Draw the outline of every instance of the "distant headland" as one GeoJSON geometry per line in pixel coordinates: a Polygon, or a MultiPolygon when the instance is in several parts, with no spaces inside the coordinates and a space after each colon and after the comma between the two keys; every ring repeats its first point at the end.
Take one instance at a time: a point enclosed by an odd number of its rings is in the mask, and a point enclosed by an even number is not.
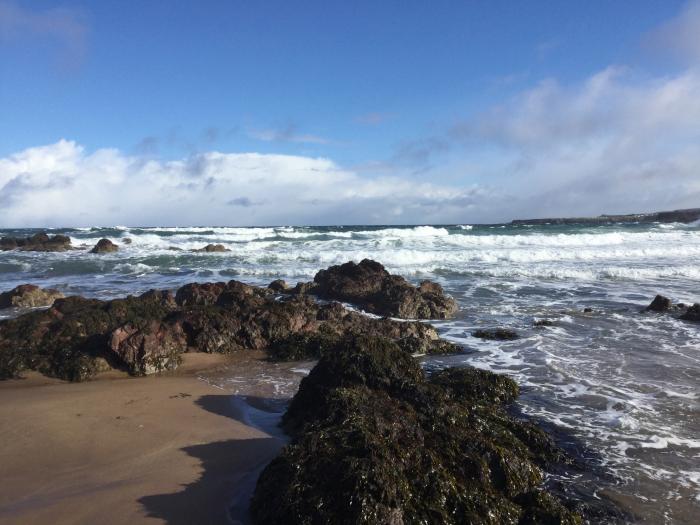
{"type": "Polygon", "coordinates": [[[594,217],[554,218],[528,219],[513,220],[510,224],[515,225],[572,224],[588,224],[593,225],[627,223],[652,223],[656,222],[663,223],[689,223],[700,220],[700,208],[688,209],[635,214],[613,215],[602,215],[594,217]]]}

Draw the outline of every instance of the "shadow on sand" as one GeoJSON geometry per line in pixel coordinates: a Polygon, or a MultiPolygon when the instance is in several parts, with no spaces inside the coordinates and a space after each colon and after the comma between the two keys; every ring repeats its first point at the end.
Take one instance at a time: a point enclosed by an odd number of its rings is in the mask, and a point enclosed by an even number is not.
{"type": "MultiPolygon", "coordinates": [[[[184,447],[183,452],[200,461],[202,472],[199,479],[185,486],[179,492],[146,496],[139,499],[150,517],[158,518],[175,525],[206,524],[248,523],[248,504],[259,475],[266,464],[277,455],[284,444],[283,440],[273,436],[255,439],[234,439],[184,447]]],[[[244,399],[229,395],[207,395],[199,398],[195,403],[207,411],[250,425],[256,419],[244,408],[247,404],[244,399]]],[[[255,403],[265,403],[264,399],[256,399],[255,403]]],[[[260,410],[251,406],[251,411],[256,412],[260,410]]]]}

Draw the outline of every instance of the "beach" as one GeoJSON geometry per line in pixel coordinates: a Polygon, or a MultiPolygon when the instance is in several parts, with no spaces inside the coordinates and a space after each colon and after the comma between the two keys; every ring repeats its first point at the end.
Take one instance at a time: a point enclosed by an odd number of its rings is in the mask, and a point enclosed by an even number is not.
{"type": "MultiPolygon", "coordinates": [[[[146,228],[133,227],[54,229],[49,234],[69,236],[74,249],[56,252],[10,250],[0,253],[0,270],[6,291],[25,282],[56,290],[65,296],[105,301],[139,296],[150,289],[175,291],[184,286],[180,302],[197,297],[195,283],[220,283],[207,291],[231,285],[236,294],[254,285],[263,300],[238,302],[246,311],[231,319],[264,319],[254,313],[258,303],[281,311],[297,330],[320,317],[336,324],[333,309],[317,313],[315,303],[275,302],[270,282],[278,292],[284,279],[292,290],[297,282],[311,282],[319,271],[332,265],[372,258],[418,287],[424,279],[439,283],[458,305],[453,317],[429,321],[439,337],[460,349],[450,355],[428,355],[420,359],[425,370],[470,366],[509,376],[521,386],[516,408],[526,416],[561,429],[574,452],[594,468],[591,477],[567,479],[587,497],[604,493],[643,523],[692,524],[699,503],[697,461],[700,403],[696,387],[700,378],[697,353],[700,336],[697,323],[680,319],[680,311],[650,312],[645,310],[657,294],[665,295],[675,304],[697,302],[700,223],[585,225],[473,225],[234,228],[230,227],[146,228]],[[486,340],[473,334],[498,328],[515,332],[517,337],[506,340],[486,340]],[[102,238],[109,238],[119,250],[98,255],[88,252],[102,238]],[[225,251],[200,251],[208,245],[221,245],[225,251]]],[[[138,427],[110,447],[94,451],[89,472],[103,472],[74,491],[73,502],[85,502],[89,488],[124,478],[115,472],[126,452],[149,458],[163,442],[170,447],[166,465],[184,465],[179,479],[170,472],[156,483],[156,468],[146,468],[149,487],[131,479],[108,491],[125,498],[105,506],[132,513],[121,521],[177,519],[145,504],[150,496],[182,493],[202,474],[202,460],[186,451],[198,444],[239,439],[237,432],[247,429],[244,439],[264,434],[250,427],[249,414],[237,412],[237,419],[216,415],[197,404],[196,398],[208,392],[230,395],[234,408],[244,395],[277,402],[280,413],[311,366],[308,362],[285,366],[265,361],[248,360],[194,376],[181,375],[142,379],[102,379],[78,385],[58,384],[20,388],[14,380],[1,383],[3,430],[7,444],[2,460],[12,467],[0,481],[4,487],[1,520],[27,512],[25,523],[72,499],[49,491],[30,496],[32,470],[43,473],[41,461],[23,464],[17,457],[59,434],[49,425],[58,417],[66,429],[77,429],[87,409],[75,410],[62,396],[85,390],[85,404],[106,417],[78,435],[129,428],[113,396],[105,394],[105,409],[97,400],[106,385],[153,385],[184,380],[196,386],[170,388],[154,401],[123,409],[144,411],[145,429],[153,428],[155,437],[140,443],[138,427]],[[178,428],[187,410],[207,422],[187,431],[178,428]],[[186,443],[183,432],[202,432],[186,443]],[[170,444],[170,435],[184,439],[170,444]],[[183,392],[192,397],[169,398],[183,392]]],[[[205,351],[238,353],[236,345],[267,349],[268,339],[238,337],[243,333],[262,334],[246,320],[247,333],[232,325],[221,325],[226,337],[220,340],[215,330],[189,342],[205,351]],[[219,349],[219,340],[236,344],[219,349]]],[[[250,466],[230,463],[238,456],[229,453],[216,470],[238,480],[250,466]]],[[[370,318],[357,303],[345,305],[353,312],[353,325],[370,329],[370,318]]],[[[81,462],[67,455],[57,472],[73,472],[81,462]]],[[[161,340],[175,345],[181,331],[159,331],[161,340]]],[[[9,307],[0,311],[0,318],[11,320],[26,311],[9,307]]],[[[36,234],[36,230],[4,230],[1,234],[22,237],[36,234]]],[[[193,326],[200,322],[181,311],[174,318],[193,326]]],[[[78,437],[67,433],[62,450],[72,450],[78,437]]],[[[176,508],[181,500],[172,497],[164,507],[176,508]]]]}
{"type": "Polygon", "coordinates": [[[237,489],[246,477],[277,454],[282,442],[243,422],[240,412],[235,410],[231,395],[200,378],[203,370],[211,372],[222,365],[231,366],[231,360],[220,355],[188,354],[178,373],[152,377],[132,378],[114,373],[85,383],[70,383],[31,374],[25,379],[0,382],[0,419],[2,423],[0,457],[0,524],[150,523],[227,523],[227,510],[237,489]]]}

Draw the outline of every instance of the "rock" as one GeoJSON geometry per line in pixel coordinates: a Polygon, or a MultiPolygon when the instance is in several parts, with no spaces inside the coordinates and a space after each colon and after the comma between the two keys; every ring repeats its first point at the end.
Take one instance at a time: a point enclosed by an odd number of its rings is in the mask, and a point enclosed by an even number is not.
{"type": "Polygon", "coordinates": [[[593,313],[593,309],[590,307],[586,307],[583,309],[583,313],[593,313]]]}
{"type": "Polygon", "coordinates": [[[425,281],[416,288],[402,277],[389,274],[380,263],[365,258],[358,264],[350,262],[319,271],[314,278],[314,293],[323,298],[351,302],[372,313],[403,318],[443,319],[452,316],[457,310],[456,302],[450,297],[446,296],[439,284],[425,281]]]}
{"type": "Polygon", "coordinates": [[[128,323],[112,331],[109,337],[109,348],[115,355],[118,360],[124,364],[132,374],[150,374],[162,371],[175,369],[181,362],[181,355],[186,349],[186,339],[182,329],[178,324],[167,325],[153,319],[141,327],[128,323]]]}
{"type": "Polygon", "coordinates": [[[20,285],[9,291],[4,293],[0,293],[0,308],[7,308],[12,307],[27,308],[51,306],[55,300],[64,297],[62,293],[54,289],[43,289],[35,285],[29,284],[20,285]]]}
{"type": "Polygon", "coordinates": [[[217,283],[194,283],[186,285],[178,289],[175,296],[176,302],[179,306],[202,305],[215,305],[226,286],[226,283],[220,282],[217,283]]]}
{"type": "Polygon", "coordinates": [[[670,299],[664,296],[660,295],[656,295],[652,302],[646,307],[646,311],[650,311],[661,312],[667,311],[672,308],[672,303],[670,299]]]}
{"type": "Polygon", "coordinates": [[[687,310],[680,318],[680,319],[688,321],[700,322],[700,303],[695,303],[687,309],[687,310]]]}
{"type": "Polygon", "coordinates": [[[287,283],[283,280],[282,279],[279,279],[272,281],[268,286],[269,289],[275,292],[283,292],[287,291],[289,287],[287,283]]]}
{"type": "Polygon", "coordinates": [[[225,245],[219,244],[209,244],[204,247],[199,249],[195,249],[191,251],[198,252],[227,252],[231,251],[224,246],[225,245]]]}
{"type": "Polygon", "coordinates": [[[128,237],[126,237],[122,239],[122,243],[126,245],[132,244],[132,239],[128,237]]]}
{"type": "Polygon", "coordinates": [[[458,346],[440,339],[434,328],[419,322],[375,318],[347,310],[339,302],[321,304],[309,295],[276,295],[271,289],[246,285],[237,281],[214,283],[194,283],[183,286],[175,292],[152,290],[137,297],[103,301],[72,297],[56,300],[52,308],[42,312],[32,312],[14,319],[0,321],[0,377],[15,377],[24,369],[37,370],[48,375],[70,380],[84,380],[97,370],[97,359],[107,360],[112,366],[125,369],[134,374],[147,374],[177,366],[180,354],[185,351],[214,352],[225,353],[246,350],[265,350],[272,359],[297,359],[318,358],[333,347],[344,336],[381,336],[394,341],[406,354],[459,352],[458,346]]]}
{"type": "Polygon", "coordinates": [[[315,289],[315,286],[313,282],[298,282],[294,288],[287,289],[286,292],[290,294],[297,295],[304,295],[312,293],[315,289]]]}
{"type": "Polygon", "coordinates": [[[511,418],[505,407],[517,394],[517,385],[510,379],[487,372],[468,369],[439,372],[427,379],[417,362],[390,341],[382,338],[356,337],[342,339],[334,351],[326,353],[301,384],[282,421],[293,441],[261,473],[251,503],[252,522],[257,525],[305,523],[382,524],[518,524],[522,518],[532,523],[582,524],[582,519],[551,494],[541,490],[544,466],[558,464],[566,456],[554,446],[547,434],[534,425],[511,418]]]}
{"type": "Polygon", "coordinates": [[[9,250],[18,249],[24,251],[64,251],[72,249],[70,237],[62,235],[49,236],[45,232],[41,232],[25,238],[6,237],[0,238],[0,250],[9,250]]]}
{"type": "Polygon", "coordinates": [[[533,326],[537,328],[546,327],[550,327],[555,325],[555,323],[553,320],[545,319],[541,319],[533,322],[533,326]]]}
{"type": "Polygon", "coordinates": [[[100,239],[90,252],[90,253],[97,254],[116,252],[119,250],[118,246],[108,239],[104,238],[100,239]]]}
{"type": "Polygon", "coordinates": [[[474,337],[483,339],[504,341],[507,340],[514,340],[520,337],[518,333],[513,330],[509,329],[501,328],[497,328],[493,329],[479,329],[474,331],[471,335],[474,337]]]}

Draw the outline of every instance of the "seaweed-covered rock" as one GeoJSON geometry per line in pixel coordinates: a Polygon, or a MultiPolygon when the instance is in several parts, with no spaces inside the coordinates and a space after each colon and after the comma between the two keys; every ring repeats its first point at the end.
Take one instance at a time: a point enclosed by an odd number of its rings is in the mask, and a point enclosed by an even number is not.
{"type": "Polygon", "coordinates": [[[60,235],[48,236],[45,232],[41,232],[25,238],[13,237],[4,237],[0,239],[0,250],[9,250],[18,249],[24,251],[44,251],[48,252],[59,251],[64,251],[72,249],[70,237],[60,235]]]}
{"type": "Polygon", "coordinates": [[[285,281],[281,279],[277,279],[277,280],[272,281],[268,286],[269,289],[275,292],[283,292],[287,290],[288,290],[289,286],[288,285],[285,281]]]}
{"type": "Polygon", "coordinates": [[[490,340],[500,340],[498,341],[515,340],[520,337],[518,333],[513,330],[504,328],[495,328],[493,329],[478,329],[471,333],[473,337],[490,340]]]}
{"type": "Polygon", "coordinates": [[[128,297],[107,302],[79,297],[69,297],[56,300],[48,310],[30,312],[17,318],[0,321],[0,378],[15,377],[25,369],[37,370],[47,375],[73,381],[80,381],[88,378],[102,368],[105,360],[114,366],[137,370],[138,366],[121,360],[109,349],[110,335],[113,330],[127,324],[144,329],[150,322],[164,319],[171,310],[160,294],[149,294],[140,297],[128,297]]]}
{"type": "Polygon", "coordinates": [[[700,322],[700,303],[695,303],[687,309],[685,313],[680,317],[680,319],[688,321],[700,322]]]}
{"type": "Polygon", "coordinates": [[[0,293],[0,308],[7,308],[11,307],[28,308],[36,307],[51,306],[55,300],[64,297],[62,293],[54,289],[43,289],[38,286],[30,284],[24,284],[16,287],[8,292],[0,293]]]}
{"type": "Polygon", "coordinates": [[[90,253],[97,254],[110,253],[118,251],[118,246],[108,239],[104,238],[99,240],[96,244],[90,251],[90,253]]]}
{"type": "Polygon", "coordinates": [[[378,319],[347,310],[339,303],[320,304],[313,297],[302,294],[285,296],[280,300],[271,289],[251,286],[235,281],[214,283],[194,283],[183,286],[175,292],[152,290],[139,296],[109,301],[92,300],[75,297],[57,300],[49,310],[29,314],[0,322],[0,377],[14,377],[26,369],[38,370],[45,374],[73,380],[83,380],[99,368],[90,366],[97,358],[135,374],[145,374],[176,367],[183,351],[228,353],[243,350],[266,350],[272,359],[295,359],[318,358],[344,335],[375,335],[395,340],[402,350],[408,354],[458,352],[460,347],[439,338],[434,328],[416,321],[404,322],[388,319],[378,319]]]}
{"type": "Polygon", "coordinates": [[[342,524],[503,524],[536,523],[580,524],[582,519],[550,494],[542,491],[542,467],[561,458],[544,432],[509,416],[504,405],[517,395],[517,386],[509,379],[483,371],[443,371],[427,379],[418,364],[392,341],[374,337],[343,338],[334,351],[326,353],[302,383],[282,421],[293,440],[261,473],[251,505],[252,520],[256,525],[333,523],[342,524]]]}
{"type": "Polygon", "coordinates": [[[208,244],[202,248],[193,250],[191,251],[198,252],[228,252],[231,251],[224,246],[225,245],[219,244],[208,244]]]}
{"type": "Polygon", "coordinates": [[[442,319],[452,316],[457,310],[456,302],[450,297],[445,295],[441,285],[424,280],[417,288],[400,276],[389,274],[381,264],[365,258],[358,264],[350,262],[319,271],[314,278],[315,286],[313,292],[320,297],[351,302],[370,312],[378,314],[406,318],[442,319]]]}

